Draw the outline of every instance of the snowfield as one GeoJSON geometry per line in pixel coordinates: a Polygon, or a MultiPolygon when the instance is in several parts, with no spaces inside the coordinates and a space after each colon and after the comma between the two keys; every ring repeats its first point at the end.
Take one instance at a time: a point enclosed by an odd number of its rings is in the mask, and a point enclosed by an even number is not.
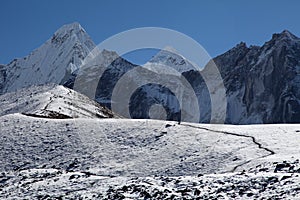
{"type": "Polygon", "coordinates": [[[243,126],[182,123],[154,120],[108,119],[90,119],[86,118],[68,119],[56,119],[33,117],[18,113],[0,116],[0,123],[1,131],[0,144],[1,148],[0,153],[0,198],[5,199],[198,199],[295,199],[300,199],[300,167],[299,160],[300,128],[299,124],[291,125],[247,125],[243,126]]]}

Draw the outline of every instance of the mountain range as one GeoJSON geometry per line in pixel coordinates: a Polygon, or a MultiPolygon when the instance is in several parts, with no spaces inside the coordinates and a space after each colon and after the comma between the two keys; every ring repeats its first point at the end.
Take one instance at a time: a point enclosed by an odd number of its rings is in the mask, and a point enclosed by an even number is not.
{"type": "MultiPolygon", "coordinates": [[[[300,123],[300,39],[286,30],[281,33],[273,35],[270,41],[261,46],[248,46],[242,42],[223,54],[218,56],[213,59],[221,74],[226,91],[227,106],[225,123],[234,124],[287,123],[300,123]]],[[[15,59],[7,65],[0,65],[0,94],[5,94],[35,85],[43,85],[51,83],[59,84],[77,91],[96,101],[109,109],[118,108],[118,102],[113,101],[114,90],[123,76],[139,66],[126,60],[113,51],[109,50],[102,50],[97,57],[96,62],[86,67],[80,68],[83,64],[85,57],[97,46],[78,22],[62,26],[48,41],[24,58],[15,59]],[[99,78],[101,67],[108,65],[99,78]]],[[[128,109],[130,114],[124,117],[139,118],[152,118],[149,114],[152,107],[157,104],[161,105],[165,111],[157,114],[154,118],[160,119],[163,114],[163,119],[190,121],[182,118],[182,114],[196,112],[193,103],[193,92],[195,93],[200,115],[195,117],[197,122],[218,123],[218,118],[212,118],[212,107],[211,93],[201,74],[211,71],[211,65],[207,64],[201,72],[193,70],[192,63],[173,51],[166,49],[161,51],[146,64],[161,64],[172,67],[178,71],[180,75],[172,74],[167,74],[168,78],[172,80],[174,91],[155,82],[160,82],[159,75],[156,71],[148,68],[143,71],[137,71],[128,77],[136,83],[142,83],[141,79],[145,78],[144,74],[151,75],[151,82],[145,84],[133,91],[126,108],[121,103],[120,114],[124,116],[122,109],[128,109]],[[182,77],[187,80],[193,90],[192,92],[180,90],[182,83],[182,77]],[[178,95],[183,99],[178,99],[178,95]]]]}

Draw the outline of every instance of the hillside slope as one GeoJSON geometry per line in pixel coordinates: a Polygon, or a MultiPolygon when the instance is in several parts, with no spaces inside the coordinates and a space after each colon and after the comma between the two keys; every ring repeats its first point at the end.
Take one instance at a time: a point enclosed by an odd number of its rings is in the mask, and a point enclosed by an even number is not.
{"type": "Polygon", "coordinates": [[[87,97],[72,90],[59,85],[51,84],[47,85],[39,86],[34,86],[24,89],[19,90],[15,92],[7,93],[0,96],[0,116],[15,113],[20,113],[31,116],[49,118],[102,118],[119,117],[115,115],[108,109],[91,100],[87,97]]]}
{"type": "Polygon", "coordinates": [[[32,117],[19,114],[11,114],[0,117],[1,134],[0,141],[1,148],[0,155],[2,161],[0,165],[0,197],[5,199],[73,198],[113,199],[162,198],[229,198],[233,199],[274,198],[297,199],[299,195],[300,182],[299,147],[300,138],[298,125],[267,125],[233,126],[205,125],[185,123],[179,125],[173,122],[146,120],[104,119],[51,119],[32,117]]]}

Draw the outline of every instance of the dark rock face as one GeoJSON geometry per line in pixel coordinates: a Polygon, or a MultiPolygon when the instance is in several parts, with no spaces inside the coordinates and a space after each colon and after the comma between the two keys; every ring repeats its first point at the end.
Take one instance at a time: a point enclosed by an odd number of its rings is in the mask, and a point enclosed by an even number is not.
{"type": "Polygon", "coordinates": [[[2,93],[2,91],[4,87],[4,83],[5,85],[7,75],[6,74],[6,66],[2,65],[0,65],[0,96],[2,93]]]}
{"type": "Polygon", "coordinates": [[[131,70],[135,67],[137,67],[137,65],[135,65],[120,57],[119,57],[114,60],[111,63],[106,69],[100,78],[96,91],[95,96],[96,101],[109,108],[111,108],[111,99],[113,90],[120,78],[127,72],[131,70]]]}
{"type": "Polygon", "coordinates": [[[183,72],[182,74],[192,87],[197,97],[198,101],[199,108],[200,112],[200,118],[199,122],[202,123],[210,123],[211,115],[211,101],[209,91],[206,84],[199,71],[189,70],[191,71],[183,72]]]}
{"type": "Polygon", "coordinates": [[[289,31],[285,31],[280,34],[274,34],[271,40],[265,43],[262,47],[253,46],[247,47],[243,42],[224,54],[217,57],[214,60],[221,72],[227,92],[228,108],[227,119],[227,123],[239,124],[260,123],[293,123],[300,122],[300,43],[300,39],[288,32],[289,31]]]}
{"type": "MultiPolygon", "coordinates": [[[[132,118],[143,119],[151,119],[150,112],[151,106],[157,104],[162,105],[166,112],[166,120],[176,121],[181,120],[180,106],[178,100],[173,92],[169,89],[161,85],[157,84],[146,84],[135,91],[130,100],[130,106],[129,104],[130,113],[132,118]]],[[[165,118],[162,115],[161,118],[165,118]]],[[[159,119],[161,117],[156,117],[159,119]]]]}

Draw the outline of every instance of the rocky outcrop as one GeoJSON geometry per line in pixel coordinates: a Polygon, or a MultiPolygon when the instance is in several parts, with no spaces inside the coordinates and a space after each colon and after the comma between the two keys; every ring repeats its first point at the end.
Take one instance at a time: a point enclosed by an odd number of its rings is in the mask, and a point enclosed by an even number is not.
{"type": "Polygon", "coordinates": [[[0,65],[0,95],[2,90],[3,90],[5,82],[6,82],[6,66],[4,65],[0,65]]]}
{"type": "Polygon", "coordinates": [[[286,30],[279,34],[274,34],[271,40],[267,42],[261,47],[253,46],[247,47],[245,43],[241,43],[234,48],[224,54],[213,59],[219,68],[224,80],[224,84],[227,90],[228,110],[226,122],[236,124],[263,123],[291,123],[300,122],[300,66],[300,39],[286,30]]]}

